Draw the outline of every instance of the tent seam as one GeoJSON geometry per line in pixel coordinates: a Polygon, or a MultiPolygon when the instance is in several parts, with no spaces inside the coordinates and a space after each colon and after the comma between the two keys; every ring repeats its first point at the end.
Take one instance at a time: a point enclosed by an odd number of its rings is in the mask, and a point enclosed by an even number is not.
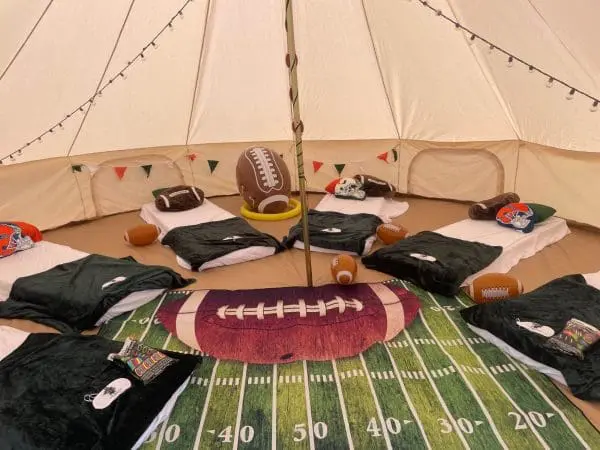
{"type": "Polygon", "coordinates": [[[15,61],[18,57],[29,41],[33,34],[37,29],[42,20],[45,16],[51,5],[53,4],[54,0],[50,0],[41,15],[36,22],[33,27],[28,34],[25,39],[17,50],[0,76],[0,81],[2,80],[15,61]]]}

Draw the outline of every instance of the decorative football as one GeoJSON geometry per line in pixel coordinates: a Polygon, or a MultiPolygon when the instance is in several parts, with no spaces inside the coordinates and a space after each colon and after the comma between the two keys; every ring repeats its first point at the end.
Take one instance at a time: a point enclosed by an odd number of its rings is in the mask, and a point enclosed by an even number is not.
{"type": "Polygon", "coordinates": [[[419,299],[412,293],[396,285],[384,283],[359,283],[348,286],[331,284],[314,287],[295,287],[242,290],[206,290],[192,291],[182,299],[175,299],[165,302],[159,309],[157,316],[162,325],[186,344],[215,358],[259,364],[268,364],[292,362],[298,360],[328,360],[353,356],[365,350],[375,343],[392,339],[414,320],[420,307],[419,299]]]}
{"type": "Polygon", "coordinates": [[[285,212],[288,208],[291,185],[291,179],[289,171],[282,157],[272,150],[262,147],[252,147],[243,151],[238,160],[236,170],[236,175],[238,190],[250,209],[262,213],[271,214],[285,212]]]}
{"type": "Polygon", "coordinates": [[[180,185],[174,187],[168,188],[161,191],[155,198],[155,205],[158,210],[163,211],[183,211],[195,208],[202,205],[204,201],[204,192],[200,189],[196,187],[184,185],[180,185]]]}
{"type": "Polygon", "coordinates": [[[396,191],[395,187],[390,183],[386,181],[376,177],[370,175],[364,174],[358,174],[353,177],[357,180],[363,185],[363,189],[366,193],[368,197],[393,197],[396,191]]]}
{"type": "Polygon", "coordinates": [[[524,287],[521,281],[514,277],[500,273],[487,273],[476,278],[467,286],[467,292],[474,302],[479,304],[503,300],[518,296],[524,292],[524,287]]]}
{"type": "Polygon", "coordinates": [[[353,283],[356,278],[358,268],[356,262],[352,256],[344,254],[341,254],[334,257],[331,262],[331,271],[334,279],[338,284],[347,285],[353,283]]]}
{"type": "Polygon", "coordinates": [[[142,246],[149,245],[156,241],[160,233],[160,231],[156,225],[152,224],[142,224],[129,229],[124,233],[124,240],[128,243],[135,246],[142,246]]]}
{"type": "Polygon", "coordinates": [[[405,238],[408,234],[408,230],[401,226],[396,225],[389,223],[385,223],[387,224],[382,224],[377,227],[376,232],[377,237],[386,245],[392,244],[396,242],[405,238]]]}

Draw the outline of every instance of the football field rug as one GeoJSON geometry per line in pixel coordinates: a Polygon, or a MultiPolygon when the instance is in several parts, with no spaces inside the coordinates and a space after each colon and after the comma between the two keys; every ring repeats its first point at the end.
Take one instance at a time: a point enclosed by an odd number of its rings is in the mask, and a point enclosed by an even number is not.
{"type": "MultiPolygon", "coordinates": [[[[467,296],[447,297],[432,294],[394,280],[387,285],[408,288],[420,298],[421,308],[413,323],[389,342],[375,344],[355,357],[317,362],[298,361],[284,364],[250,364],[218,360],[205,354],[169,417],[148,439],[143,449],[381,449],[561,449],[600,448],[600,435],[579,410],[544,376],[523,366],[470,331],[459,315],[460,308],[472,305],[467,296]]],[[[162,303],[188,298],[189,293],[175,292],[111,321],[102,328],[101,335],[122,341],[130,336],[156,348],[187,353],[198,353],[167,332],[156,316],[162,303]]]]}

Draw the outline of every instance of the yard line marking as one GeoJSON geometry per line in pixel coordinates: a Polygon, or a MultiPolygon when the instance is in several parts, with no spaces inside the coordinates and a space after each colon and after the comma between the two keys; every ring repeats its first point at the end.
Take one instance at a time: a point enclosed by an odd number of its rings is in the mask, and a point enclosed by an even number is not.
{"type": "Polygon", "coordinates": [[[338,373],[337,366],[335,360],[332,360],[332,365],[334,373],[333,375],[335,379],[338,394],[340,402],[340,405],[347,437],[348,442],[349,450],[354,450],[352,437],[351,435],[344,398],[338,373]]]}
{"type": "MultiPolygon", "coordinates": [[[[428,375],[428,379],[437,397],[453,428],[456,433],[466,449],[469,449],[469,446],[464,436],[455,419],[450,412],[437,387],[435,383],[432,378],[428,375]]],[[[422,367],[426,374],[428,374],[426,366],[422,357],[418,352],[415,347],[412,343],[412,339],[407,329],[405,329],[404,332],[408,342],[420,363],[422,367]]],[[[440,369],[437,373],[441,376],[444,376],[440,369]]]]}
{"type": "Polygon", "coordinates": [[[308,373],[307,364],[306,360],[303,360],[304,381],[304,386],[306,406],[307,418],[308,424],[309,446],[310,450],[314,450],[315,446],[314,439],[314,433],[312,417],[312,413],[310,399],[310,394],[308,382],[308,373]]]}
{"type": "MultiPolygon", "coordinates": [[[[528,415],[527,416],[520,407],[510,396],[503,387],[496,377],[489,373],[488,374],[499,389],[523,417],[533,433],[544,448],[548,449],[550,448],[543,438],[532,423],[528,415]]],[[[433,302],[438,306],[447,319],[455,329],[461,339],[466,342],[465,337],[444,308],[443,309],[431,293],[428,293],[433,302]]],[[[473,349],[472,345],[468,344],[466,346],[474,356],[478,359],[479,363],[487,369],[482,359],[473,349]]]]}
{"type": "Polygon", "coordinates": [[[162,303],[167,295],[167,293],[163,294],[158,303],[154,309],[154,311],[152,311],[152,315],[149,320],[145,330],[144,331],[140,337],[139,341],[142,342],[150,330],[150,326],[151,328],[153,321],[154,323],[154,318],[156,315],[156,313],[162,304],[162,303]]]}
{"type": "MultiPolygon", "coordinates": [[[[237,413],[235,430],[234,437],[234,442],[233,449],[236,450],[239,444],[239,437],[241,421],[242,410],[243,406],[246,383],[245,382],[247,374],[247,363],[244,363],[243,367],[242,378],[242,382],[240,390],[238,405],[238,409],[237,413]]],[[[236,382],[240,379],[236,378],[236,382]]]]}
{"type": "Polygon", "coordinates": [[[116,340],[117,337],[123,330],[128,321],[131,319],[135,312],[135,310],[133,310],[129,315],[122,323],[119,329],[115,335],[113,336],[112,340],[116,340]]]}
{"type": "MultiPolygon", "coordinates": [[[[392,447],[387,428],[379,402],[371,379],[367,376],[367,381],[369,385],[373,398],[379,418],[382,428],[384,438],[387,445],[387,448],[391,450],[394,447],[392,447]]],[[[362,353],[360,353],[359,356],[365,371],[369,372],[362,353]]]]}
{"type": "Polygon", "coordinates": [[[411,412],[420,431],[427,446],[427,449],[431,449],[431,446],[425,433],[423,426],[415,408],[403,382],[399,373],[397,365],[390,350],[384,347],[387,352],[393,368],[394,372],[391,374],[395,373],[403,394],[411,412]]]}
{"type": "Polygon", "coordinates": [[[196,437],[194,444],[194,450],[197,450],[199,446],[204,424],[206,419],[206,417],[208,410],[208,406],[211,396],[215,378],[218,365],[220,364],[218,358],[215,362],[211,375],[210,382],[203,409],[198,429],[196,437]]]}
{"type": "Polygon", "coordinates": [[[273,372],[272,379],[273,377],[272,400],[272,433],[271,431],[272,437],[272,450],[277,450],[276,441],[276,435],[277,427],[276,429],[277,407],[277,364],[273,364],[273,372]]]}

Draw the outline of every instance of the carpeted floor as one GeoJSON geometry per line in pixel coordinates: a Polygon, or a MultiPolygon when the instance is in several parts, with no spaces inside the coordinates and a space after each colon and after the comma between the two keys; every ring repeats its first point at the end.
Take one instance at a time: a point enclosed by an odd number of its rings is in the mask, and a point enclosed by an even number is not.
{"type": "MultiPolygon", "coordinates": [[[[92,252],[118,257],[133,255],[139,262],[170,266],[186,276],[194,276],[198,281],[190,288],[217,289],[221,288],[236,289],[306,285],[304,253],[298,250],[288,251],[272,257],[239,265],[214,269],[200,274],[188,272],[177,265],[172,252],[156,243],[148,247],[139,248],[127,246],[123,239],[123,231],[137,224],[143,223],[139,217],[139,211],[135,211],[80,224],[65,227],[45,233],[46,240],[67,245],[83,251],[92,252]]],[[[600,233],[571,226],[571,234],[559,242],[545,249],[536,255],[520,262],[510,273],[523,281],[526,290],[531,290],[552,279],[570,273],[588,273],[600,270],[600,233]]],[[[466,218],[468,205],[444,201],[408,198],[410,208],[407,213],[395,220],[412,231],[431,230],[466,218]]],[[[329,267],[331,255],[312,253],[314,285],[319,285],[331,282],[329,267]]],[[[295,218],[279,222],[251,222],[254,227],[280,238],[286,234],[288,229],[300,219],[295,218]]],[[[568,394],[566,388],[562,388],[572,401],[586,412],[587,416],[600,428],[600,404],[579,401],[568,394]]],[[[211,199],[214,203],[239,216],[240,196],[232,196],[211,199]]],[[[357,282],[368,282],[388,280],[388,276],[360,267],[357,282]]],[[[36,325],[8,321],[14,326],[34,331],[42,330],[36,325]]],[[[309,196],[310,206],[315,206],[321,198],[317,193],[309,196]]]]}

